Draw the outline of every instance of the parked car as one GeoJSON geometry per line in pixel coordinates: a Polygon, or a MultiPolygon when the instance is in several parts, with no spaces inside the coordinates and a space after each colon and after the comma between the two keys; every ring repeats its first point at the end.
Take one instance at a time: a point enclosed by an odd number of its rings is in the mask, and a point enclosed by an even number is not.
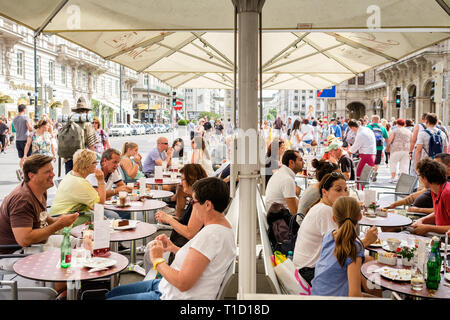
{"type": "Polygon", "coordinates": [[[168,124],[165,124],[166,130],[166,132],[170,132],[174,129],[168,124]]]}
{"type": "Polygon", "coordinates": [[[146,133],[146,129],[144,125],[143,124],[139,124],[137,125],[138,127],[138,134],[145,135],[146,133]]]}
{"type": "Polygon", "coordinates": [[[131,131],[133,135],[141,135],[145,134],[145,128],[143,124],[132,124],[131,127],[132,128],[131,131]]]}
{"type": "Polygon", "coordinates": [[[113,124],[109,130],[109,135],[112,136],[120,136],[131,135],[131,129],[130,125],[126,124],[113,124]]]}

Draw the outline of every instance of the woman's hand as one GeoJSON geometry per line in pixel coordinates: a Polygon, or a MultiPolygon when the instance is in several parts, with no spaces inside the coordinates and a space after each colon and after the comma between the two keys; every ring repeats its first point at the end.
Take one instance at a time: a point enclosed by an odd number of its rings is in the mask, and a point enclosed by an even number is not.
{"type": "Polygon", "coordinates": [[[154,261],[159,258],[162,258],[164,250],[163,243],[164,242],[155,239],[155,240],[152,241],[150,245],[150,257],[151,261],[154,261]]]}
{"type": "Polygon", "coordinates": [[[94,172],[95,174],[95,176],[98,182],[104,182],[104,175],[103,171],[97,168],[96,168],[94,172]]]}
{"type": "Polygon", "coordinates": [[[157,221],[169,224],[170,222],[171,216],[170,216],[166,213],[162,211],[157,211],[155,215],[155,218],[157,221]]]}
{"type": "Polygon", "coordinates": [[[166,234],[162,234],[158,236],[154,239],[160,241],[162,244],[164,252],[168,252],[168,251],[172,252],[173,248],[175,247],[171,240],[168,238],[166,234]]]}

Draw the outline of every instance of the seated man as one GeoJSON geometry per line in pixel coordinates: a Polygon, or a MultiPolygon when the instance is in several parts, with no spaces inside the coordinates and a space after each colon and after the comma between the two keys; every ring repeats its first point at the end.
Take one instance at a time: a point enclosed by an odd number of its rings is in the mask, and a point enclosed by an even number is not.
{"type": "Polygon", "coordinates": [[[288,208],[291,214],[297,214],[298,204],[297,190],[295,180],[295,175],[303,170],[304,163],[299,151],[288,150],[284,152],[282,159],[282,165],[278,171],[273,174],[267,185],[266,192],[266,207],[269,208],[275,202],[283,204],[287,208],[288,208]]]}
{"type": "Polygon", "coordinates": [[[168,146],[168,139],[164,137],[157,138],[157,146],[149,152],[144,162],[143,167],[143,172],[148,178],[153,174],[155,170],[155,166],[163,166],[163,162],[165,162],[168,169],[169,165],[170,167],[173,150],[172,148],[168,146]]]}
{"type": "MultiPolygon", "coordinates": [[[[110,199],[112,196],[117,195],[120,191],[124,191],[131,192],[132,190],[126,186],[122,179],[122,176],[118,170],[121,154],[118,150],[111,148],[103,152],[100,162],[97,166],[97,168],[103,171],[106,184],[106,199],[110,199]],[[113,185],[117,186],[113,189],[113,185]]],[[[117,213],[113,211],[104,209],[106,218],[119,219],[122,217],[124,219],[130,219],[130,213],[117,213]]],[[[87,179],[97,191],[98,186],[98,182],[94,172],[86,177],[86,181],[87,179]]]]}
{"type": "MultiPolygon", "coordinates": [[[[0,253],[4,254],[19,253],[31,253],[28,247],[34,244],[41,244],[46,243],[44,250],[52,245],[59,246],[62,241],[62,236],[55,236],[54,234],[65,227],[72,225],[74,221],[78,218],[78,213],[62,215],[57,218],[53,218],[48,215],[46,211],[47,203],[47,190],[53,186],[53,177],[55,176],[52,163],[53,158],[48,156],[36,154],[29,157],[23,164],[24,181],[15,188],[3,201],[0,208],[0,245],[18,245],[23,247],[28,250],[4,249],[0,249],[0,253]]],[[[18,258],[5,258],[0,260],[0,269],[13,271],[13,265],[18,258]]]]}
{"type": "Polygon", "coordinates": [[[446,168],[443,164],[429,158],[421,159],[417,164],[417,169],[420,178],[425,187],[430,189],[433,201],[434,213],[432,213],[415,221],[411,226],[413,228],[412,233],[419,235],[424,235],[429,232],[444,234],[450,229],[450,184],[447,180],[446,172],[446,168]]]}

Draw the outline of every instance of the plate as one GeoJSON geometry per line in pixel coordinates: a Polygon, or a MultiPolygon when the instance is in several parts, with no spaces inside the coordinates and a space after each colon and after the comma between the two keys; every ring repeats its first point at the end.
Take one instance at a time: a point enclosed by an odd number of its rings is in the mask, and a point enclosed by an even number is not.
{"type": "Polygon", "coordinates": [[[372,247],[382,247],[383,246],[383,242],[379,243],[373,243],[369,246],[372,247]]]}
{"type": "Polygon", "coordinates": [[[105,203],[105,205],[116,205],[118,202],[119,201],[115,201],[114,204],[112,200],[106,200],[105,203]]]}
{"type": "Polygon", "coordinates": [[[119,208],[124,208],[132,206],[131,205],[131,203],[129,202],[124,205],[120,205],[119,203],[115,205],[115,206],[119,208]]]}
{"type": "MultiPolygon", "coordinates": [[[[383,240],[382,248],[386,251],[391,252],[396,252],[396,250],[391,250],[389,246],[385,240],[383,240]]],[[[408,245],[407,241],[403,240],[401,240],[401,242],[399,246],[400,247],[408,246],[408,245]]]]}
{"type": "Polygon", "coordinates": [[[89,268],[108,268],[116,264],[116,261],[112,259],[99,257],[93,257],[83,262],[83,266],[89,268]]]}
{"type": "Polygon", "coordinates": [[[138,222],[137,220],[127,220],[129,221],[129,225],[117,227],[112,227],[116,230],[125,230],[132,229],[136,228],[136,226],[138,222]]]}
{"type": "Polygon", "coordinates": [[[396,281],[410,281],[411,279],[411,271],[408,269],[397,269],[385,267],[379,274],[388,279],[396,281]]]}

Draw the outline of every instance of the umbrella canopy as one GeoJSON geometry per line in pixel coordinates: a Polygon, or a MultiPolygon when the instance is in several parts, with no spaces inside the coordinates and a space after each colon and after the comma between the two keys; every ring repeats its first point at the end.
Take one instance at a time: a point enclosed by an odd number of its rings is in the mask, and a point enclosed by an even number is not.
{"type": "MultiPolygon", "coordinates": [[[[93,0],[46,0],[42,1],[22,0],[20,6],[7,0],[0,0],[1,15],[16,21],[38,31],[53,33],[96,53],[105,59],[111,60],[139,72],[147,72],[172,87],[232,89],[234,84],[234,8],[231,0],[196,0],[185,2],[174,0],[163,1],[126,0],[101,2],[93,0]]],[[[354,77],[360,73],[388,62],[396,61],[413,52],[449,38],[450,20],[445,1],[421,0],[319,1],[267,0],[263,8],[262,19],[264,32],[262,38],[263,89],[323,89],[354,77]]]]}

